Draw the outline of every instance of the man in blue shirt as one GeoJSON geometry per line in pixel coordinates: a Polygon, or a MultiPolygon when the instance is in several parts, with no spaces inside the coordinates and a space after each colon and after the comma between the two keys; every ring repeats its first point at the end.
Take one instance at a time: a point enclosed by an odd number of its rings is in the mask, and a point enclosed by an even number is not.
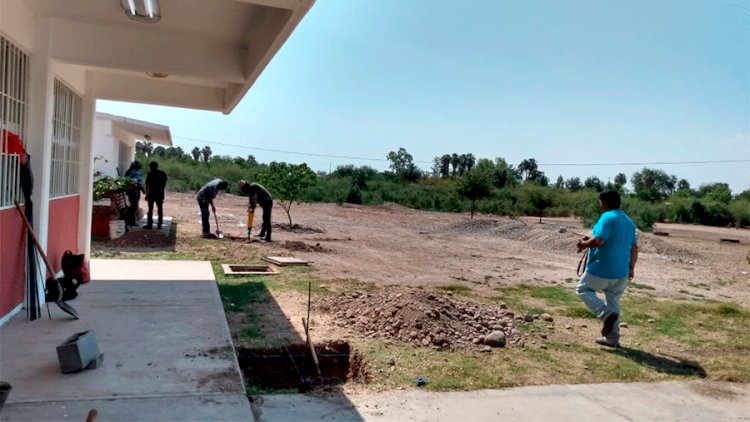
{"type": "Polygon", "coordinates": [[[576,291],[578,295],[586,305],[603,323],[600,337],[594,341],[598,344],[610,347],[619,347],[619,338],[620,297],[627,287],[628,280],[634,278],[634,270],[638,255],[638,249],[635,226],[632,221],[620,208],[621,202],[620,195],[615,191],[604,191],[599,196],[599,207],[603,212],[593,229],[593,237],[578,240],[577,247],[579,252],[588,249],[588,262],[584,273],[579,281],[576,291]],[[602,301],[596,294],[603,291],[606,301],[602,301]]]}

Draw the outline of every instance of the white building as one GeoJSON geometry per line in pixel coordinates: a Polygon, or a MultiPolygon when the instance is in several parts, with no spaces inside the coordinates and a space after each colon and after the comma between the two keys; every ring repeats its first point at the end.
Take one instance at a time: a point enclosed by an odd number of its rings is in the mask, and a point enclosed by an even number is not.
{"type": "MultiPolygon", "coordinates": [[[[99,173],[103,176],[120,176],[124,175],[135,156],[135,146],[137,141],[149,142],[153,144],[169,147],[173,145],[169,127],[157,124],[105,113],[96,112],[92,137],[94,141],[92,146],[93,152],[93,165],[95,174],[99,173]]],[[[145,169],[148,163],[142,163],[145,169]]]]}
{"type": "Polygon", "coordinates": [[[18,135],[30,155],[34,180],[34,226],[40,242],[57,271],[62,252],[68,249],[89,254],[94,146],[95,100],[102,99],[166,105],[230,113],[243,97],[313,4],[311,0],[0,0],[0,128],[5,135],[0,144],[0,324],[21,309],[26,291],[24,233],[22,220],[14,205],[14,200],[22,200],[18,178],[18,156],[6,149],[8,132],[18,135]]]}

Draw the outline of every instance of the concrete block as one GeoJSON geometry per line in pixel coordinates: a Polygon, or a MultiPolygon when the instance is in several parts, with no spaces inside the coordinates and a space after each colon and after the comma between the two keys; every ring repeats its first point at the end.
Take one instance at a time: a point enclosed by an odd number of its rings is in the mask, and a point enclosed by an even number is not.
{"type": "Polygon", "coordinates": [[[93,367],[98,367],[101,363],[99,360],[101,355],[99,351],[94,332],[92,331],[85,331],[74,334],[57,347],[57,352],[61,370],[64,373],[78,372],[88,367],[93,363],[93,367]]]}

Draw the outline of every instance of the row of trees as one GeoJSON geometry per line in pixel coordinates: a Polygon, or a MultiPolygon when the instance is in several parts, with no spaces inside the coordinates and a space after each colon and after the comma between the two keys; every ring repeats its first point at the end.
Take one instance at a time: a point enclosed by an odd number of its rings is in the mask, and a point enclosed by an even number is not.
{"type": "Polygon", "coordinates": [[[442,160],[450,155],[442,155],[438,174],[425,175],[415,164],[412,156],[403,147],[386,155],[391,164],[389,170],[382,172],[367,166],[341,165],[329,174],[321,172],[316,175],[306,164],[296,165],[284,163],[260,164],[251,156],[246,157],[213,156],[207,161],[186,158],[167,148],[159,164],[170,176],[170,190],[195,191],[213,177],[220,177],[233,183],[243,179],[260,181],[277,197],[292,223],[290,212],[292,204],[299,200],[311,202],[346,202],[358,204],[374,204],[394,202],[417,209],[454,212],[469,211],[473,217],[475,211],[500,215],[579,216],[591,224],[598,216],[596,194],[603,189],[617,189],[623,194],[624,206],[642,230],[647,230],[657,221],[718,225],[750,226],[750,190],[734,196],[726,183],[707,184],[693,190],[687,181],[656,169],[645,168],[631,175],[632,192],[626,188],[627,176],[621,173],[614,176],[614,183],[605,183],[596,177],[564,179],[558,176],[556,183],[550,184],[534,158],[524,160],[515,167],[502,158],[475,160],[472,154],[453,154],[447,170],[442,160]]]}

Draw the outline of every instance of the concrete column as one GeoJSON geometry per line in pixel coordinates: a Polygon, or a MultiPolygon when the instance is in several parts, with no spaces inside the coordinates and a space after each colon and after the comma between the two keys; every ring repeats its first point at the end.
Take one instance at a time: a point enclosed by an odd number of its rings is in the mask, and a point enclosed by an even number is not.
{"type": "Polygon", "coordinates": [[[93,189],[93,139],[95,115],[95,105],[96,101],[91,91],[93,86],[91,72],[87,71],[86,77],[85,92],[82,103],[81,137],[79,147],[79,188],[78,190],[80,195],[79,216],[78,250],[85,254],[90,260],[93,189]]]}
{"type": "Polygon", "coordinates": [[[49,205],[49,198],[52,144],[52,122],[54,87],[54,79],[50,54],[50,19],[37,16],[35,32],[35,47],[30,59],[30,74],[28,120],[28,139],[26,143],[26,148],[31,157],[34,186],[32,198],[34,208],[33,225],[38,239],[42,247],[46,250],[48,237],[49,205]]]}

